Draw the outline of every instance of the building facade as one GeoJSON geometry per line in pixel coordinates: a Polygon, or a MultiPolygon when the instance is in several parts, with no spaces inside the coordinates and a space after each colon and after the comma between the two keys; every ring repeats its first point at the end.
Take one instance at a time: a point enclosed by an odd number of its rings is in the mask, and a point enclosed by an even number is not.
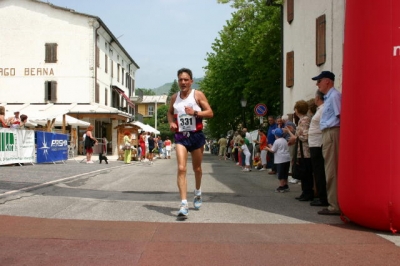
{"type": "MultiPolygon", "coordinates": [[[[335,82],[335,86],[340,92],[342,88],[343,49],[344,41],[345,9],[345,0],[303,0],[299,1],[289,0],[284,0],[283,3],[283,70],[283,114],[292,114],[295,103],[299,100],[308,100],[313,98],[317,89],[316,83],[310,79],[318,75],[321,71],[328,70],[336,74],[335,82]]],[[[269,0],[266,2],[277,2],[269,0]]]]}
{"type": "MultiPolygon", "coordinates": [[[[29,115],[36,110],[46,110],[53,113],[64,111],[69,115],[88,122],[95,126],[94,135],[98,138],[106,138],[109,143],[110,153],[117,153],[116,141],[118,133],[113,129],[120,124],[134,119],[135,107],[130,98],[135,96],[135,72],[140,68],[113,34],[99,17],[78,12],[36,0],[0,0],[0,78],[0,104],[5,106],[8,111],[18,110],[29,115]]],[[[80,139],[86,129],[78,129],[80,139]]]]}

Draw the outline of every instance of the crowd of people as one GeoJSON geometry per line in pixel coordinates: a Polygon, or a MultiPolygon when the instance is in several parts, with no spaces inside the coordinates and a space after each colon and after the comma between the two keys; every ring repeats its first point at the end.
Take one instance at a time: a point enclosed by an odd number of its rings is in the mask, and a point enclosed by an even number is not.
{"type": "Polygon", "coordinates": [[[136,151],[136,158],[141,162],[148,162],[151,166],[153,163],[155,158],[162,159],[171,159],[172,143],[168,136],[163,140],[162,136],[155,136],[155,134],[150,132],[140,132],[138,139],[138,145],[133,145],[130,131],[126,131],[124,135],[123,142],[124,158],[124,162],[127,164],[131,163],[132,151],[136,151]]]}
{"type": "Polygon", "coordinates": [[[13,116],[6,119],[5,116],[5,110],[4,106],[0,106],[0,128],[8,128],[23,129],[27,126],[26,125],[28,118],[28,116],[24,114],[21,114],[21,116],[19,111],[15,111],[13,116]]]}
{"type": "Polygon", "coordinates": [[[268,130],[258,129],[258,139],[253,140],[245,128],[227,137],[221,136],[217,143],[219,147],[219,156],[220,160],[232,159],[245,173],[253,170],[264,171],[269,169],[268,175],[276,175],[279,181],[279,185],[275,192],[283,193],[291,191],[288,183],[301,183],[302,193],[295,199],[305,202],[310,202],[311,206],[327,207],[317,212],[321,215],[340,215],[340,208],[337,197],[337,174],[339,147],[339,138],[341,103],[341,93],[334,87],[335,75],[329,71],[323,71],[317,76],[312,78],[316,83],[318,88],[313,99],[309,101],[300,100],[295,103],[294,108],[293,121],[286,115],[276,117],[268,115],[268,130]],[[254,147],[254,153],[249,150],[254,147]]]}

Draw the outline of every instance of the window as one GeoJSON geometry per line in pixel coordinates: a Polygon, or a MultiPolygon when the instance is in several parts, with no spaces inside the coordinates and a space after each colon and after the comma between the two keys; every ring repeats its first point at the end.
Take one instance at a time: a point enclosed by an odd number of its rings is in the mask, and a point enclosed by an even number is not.
{"type": "Polygon", "coordinates": [[[106,87],[105,92],[105,104],[107,107],[108,103],[108,90],[106,87]]]}
{"type": "Polygon", "coordinates": [[[95,59],[96,61],[96,67],[100,67],[100,63],[99,58],[100,51],[99,47],[96,47],[95,59]]]}
{"type": "Polygon", "coordinates": [[[58,101],[57,100],[57,82],[55,81],[46,81],[45,84],[45,102],[49,101],[54,102],[58,101]]]}
{"type": "Polygon", "coordinates": [[[316,19],[316,65],[319,66],[325,63],[326,61],[326,17],[327,16],[323,15],[316,19]]]}
{"type": "Polygon", "coordinates": [[[120,78],[120,64],[118,64],[117,67],[117,82],[119,82],[120,78]]]}
{"type": "Polygon", "coordinates": [[[99,85],[100,84],[96,83],[95,90],[95,103],[99,103],[99,96],[100,98],[99,91],[99,85]]]}
{"type": "Polygon", "coordinates": [[[287,0],[287,21],[290,25],[291,24],[294,18],[294,0],[287,0]]]}
{"type": "Polygon", "coordinates": [[[105,55],[105,73],[108,73],[108,57],[109,56],[105,55]]]}
{"type": "Polygon", "coordinates": [[[149,105],[148,108],[148,114],[149,116],[153,116],[154,114],[154,105],[149,105]]]}
{"type": "Polygon", "coordinates": [[[294,85],[294,51],[293,51],[286,53],[286,87],[293,87],[294,85]]]}
{"type": "Polygon", "coordinates": [[[56,63],[57,61],[57,43],[46,43],[45,46],[45,63],[56,63]]]}
{"type": "Polygon", "coordinates": [[[123,67],[122,70],[122,76],[121,74],[122,85],[124,85],[124,81],[125,77],[124,78],[125,74],[125,71],[123,67]]]}
{"type": "Polygon", "coordinates": [[[111,77],[114,77],[113,65],[113,61],[111,59],[111,77]]]}

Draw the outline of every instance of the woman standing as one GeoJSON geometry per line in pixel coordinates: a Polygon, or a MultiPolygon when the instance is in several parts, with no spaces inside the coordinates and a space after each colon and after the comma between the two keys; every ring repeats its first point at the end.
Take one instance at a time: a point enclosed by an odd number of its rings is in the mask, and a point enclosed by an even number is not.
{"type": "Polygon", "coordinates": [[[146,157],[146,153],[145,138],[145,132],[142,132],[139,137],[139,145],[141,149],[140,160],[140,161],[144,161],[146,157]]]}
{"type": "Polygon", "coordinates": [[[5,117],[5,110],[4,106],[0,106],[0,128],[8,128],[8,127],[5,117]]]}
{"type": "Polygon", "coordinates": [[[89,125],[86,132],[85,143],[86,156],[86,160],[87,164],[92,164],[93,162],[91,159],[93,152],[93,146],[98,144],[96,143],[98,143],[97,139],[93,137],[92,132],[94,128],[92,125],[89,125]]]}
{"type": "Polygon", "coordinates": [[[154,133],[151,133],[149,137],[148,138],[148,147],[149,149],[148,158],[150,162],[149,163],[150,165],[153,164],[153,156],[154,150],[156,146],[156,142],[154,137],[155,137],[154,133]]]}
{"type": "Polygon", "coordinates": [[[131,135],[129,131],[125,131],[123,141],[125,149],[124,156],[124,160],[125,164],[130,164],[131,160],[131,151],[132,153],[131,144],[131,135]]]}
{"type": "Polygon", "coordinates": [[[308,142],[308,133],[310,125],[310,119],[307,115],[309,108],[308,104],[305,100],[301,100],[296,102],[294,109],[295,113],[299,118],[298,127],[297,125],[295,135],[289,130],[285,128],[285,132],[289,134],[296,139],[296,161],[294,166],[296,170],[295,172],[301,173],[301,175],[293,176],[293,178],[300,179],[302,188],[302,193],[299,197],[295,197],[300,201],[312,201],[314,197],[314,192],[313,188],[314,184],[313,179],[312,167],[310,155],[310,150],[308,142]]]}
{"type": "Polygon", "coordinates": [[[259,140],[255,140],[253,141],[257,144],[259,144],[260,154],[261,159],[262,167],[259,171],[263,171],[267,170],[267,139],[266,135],[262,129],[259,129],[258,132],[259,136],[259,140]]]}

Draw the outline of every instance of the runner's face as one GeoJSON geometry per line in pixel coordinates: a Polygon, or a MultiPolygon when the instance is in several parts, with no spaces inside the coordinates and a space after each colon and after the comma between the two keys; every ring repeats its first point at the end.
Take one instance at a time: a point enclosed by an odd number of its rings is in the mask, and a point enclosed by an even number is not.
{"type": "Polygon", "coordinates": [[[178,83],[181,91],[188,91],[190,89],[193,82],[193,81],[190,77],[188,73],[184,72],[178,76],[178,83]]]}

